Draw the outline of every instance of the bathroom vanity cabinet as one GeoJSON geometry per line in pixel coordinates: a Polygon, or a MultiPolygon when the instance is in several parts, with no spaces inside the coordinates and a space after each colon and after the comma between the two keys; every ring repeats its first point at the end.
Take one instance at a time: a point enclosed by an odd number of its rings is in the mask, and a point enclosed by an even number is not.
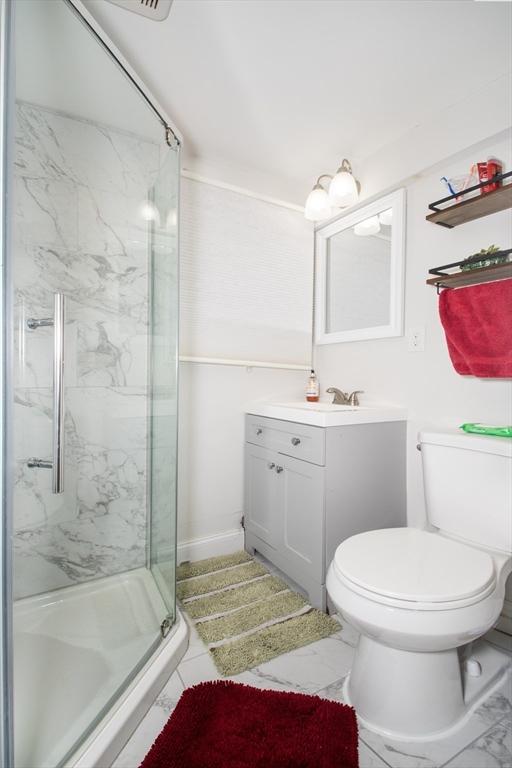
{"type": "Polygon", "coordinates": [[[311,605],[326,610],[325,575],[339,542],[353,535],[368,530],[406,525],[406,462],[405,458],[406,422],[402,420],[348,424],[322,427],[247,413],[246,418],[244,518],[246,548],[249,552],[258,551],[307,591],[311,605]]]}

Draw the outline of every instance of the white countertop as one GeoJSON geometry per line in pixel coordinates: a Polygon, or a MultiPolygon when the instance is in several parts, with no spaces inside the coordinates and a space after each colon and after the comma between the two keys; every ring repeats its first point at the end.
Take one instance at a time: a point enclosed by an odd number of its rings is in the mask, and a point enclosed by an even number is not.
{"type": "Polygon", "coordinates": [[[254,403],[247,407],[246,412],[250,414],[315,426],[324,427],[395,421],[405,421],[407,417],[406,409],[386,404],[371,404],[360,406],[335,405],[329,402],[322,402],[312,403],[305,401],[296,401],[294,402],[268,403],[262,402],[254,403]]]}

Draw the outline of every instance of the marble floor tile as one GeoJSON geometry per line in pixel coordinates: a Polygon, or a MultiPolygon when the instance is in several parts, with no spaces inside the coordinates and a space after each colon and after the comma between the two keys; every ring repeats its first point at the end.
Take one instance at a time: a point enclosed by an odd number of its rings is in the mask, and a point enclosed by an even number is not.
{"type": "Polygon", "coordinates": [[[359,745],[359,768],[389,768],[388,764],[384,762],[381,758],[368,747],[364,743],[360,742],[359,745]]]}
{"type": "Polygon", "coordinates": [[[258,675],[254,670],[250,670],[231,677],[227,679],[256,688],[280,691],[293,691],[299,693],[305,693],[304,689],[297,685],[294,685],[289,682],[282,682],[275,678],[258,675]]]}
{"type": "Polygon", "coordinates": [[[168,681],[160,692],[152,706],[160,709],[169,716],[174,709],[185,688],[185,687],[177,671],[171,675],[168,681]]]}
{"type": "Polygon", "coordinates": [[[512,729],[503,724],[499,724],[487,732],[459,754],[447,764],[446,768],[510,768],[512,764],[512,729]]]}
{"type": "Polygon", "coordinates": [[[353,648],[344,642],[340,632],[333,636],[313,643],[277,657],[252,669],[251,673],[264,681],[277,683],[286,687],[306,693],[314,693],[338,680],[348,672],[351,666],[353,655],[353,648]]]}
{"type": "MultiPolygon", "coordinates": [[[[361,725],[359,751],[361,768],[512,768],[512,674],[510,674],[458,732],[445,739],[421,743],[386,740],[361,725]]],[[[343,685],[351,665],[359,634],[349,625],[341,620],[342,627],[336,635],[280,656],[264,664],[228,679],[256,687],[316,694],[330,700],[343,702],[343,685]]],[[[136,768],[170,715],[183,689],[204,681],[222,679],[200,639],[192,633],[190,647],[175,673],[111,768],[136,768]]]]}
{"type": "Polygon", "coordinates": [[[321,697],[329,700],[338,702],[345,703],[343,689],[347,676],[345,676],[340,679],[332,683],[328,686],[324,688],[317,692],[317,695],[321,697]]]}
{"type": "MultiPolygon", "coordinates": [[[[360,738],[366,744],[386,762],[394,768],[439,768],[446,764],[478,738],[483,737],[492,725],[501,721],[510,712],[509,687],[509,681],[507,678],[498,689],[476,710],[468,721],[457,731],[446,738],[423,742],[410,742],[389,740],[370,730],[360,724],[360,738]]],[[[476,768],[486,768],[484,765],[476,768]]]]}
{"type": "Polygon", "coordinates": [[[190,687],[202,682],[214,680],[223,678],[217,670],[210,654],[207,652],[182,662],[178,665],[178,673],[185,687],[190,687]]]}

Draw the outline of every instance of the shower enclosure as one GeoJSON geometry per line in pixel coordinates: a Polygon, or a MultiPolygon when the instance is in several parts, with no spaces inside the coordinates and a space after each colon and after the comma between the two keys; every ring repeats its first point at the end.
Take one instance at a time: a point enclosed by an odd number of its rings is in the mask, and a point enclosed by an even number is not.
{"type": "Polygon", "coordinates": [[[2,0],[2,18],[3,129],[4,337],[2,577],[3,623],[0,641],[2,653],[2,765],[34,768],[78,764],[94,734],[175,633],[175,545],[176,495],[179,141],[162,112],[108,43],[78,0],[2,0]]]}

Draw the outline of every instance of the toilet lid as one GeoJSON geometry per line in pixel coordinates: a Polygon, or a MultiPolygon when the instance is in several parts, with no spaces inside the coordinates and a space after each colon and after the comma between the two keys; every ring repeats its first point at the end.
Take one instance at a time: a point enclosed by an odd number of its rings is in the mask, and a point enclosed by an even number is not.
{"type": "Polygon", "coordinates": [[[356,535],[344,541],[336,550],[335,563],[339,572],[348,579],[363,588],[383,596],[404,600],[420,602],[441,602],[461,600],[480,594],[494,581],[494,565],[491,556],[480,550],[448,539],[440,535],[411,528],[397,528],[371,531],[356,535]]]}

